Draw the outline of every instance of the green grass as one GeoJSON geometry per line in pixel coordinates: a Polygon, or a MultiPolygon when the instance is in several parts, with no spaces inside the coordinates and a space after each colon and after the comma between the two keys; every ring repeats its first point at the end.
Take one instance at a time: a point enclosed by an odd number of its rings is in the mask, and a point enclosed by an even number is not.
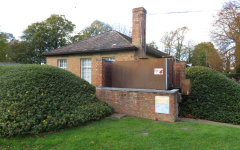
{"type": "Polygon", "coordinates": [[[147,149],[145,150],[153,149],[157,150],[161,149],[165,150],[170,149],[184,150],[189,149],[217,150],[222,149],[239,149],[240,145],[240,129],[238,128],[223,126],[190,122],[165,123],[157,122],[149,120],[127,117],[128,118],[118,119],[106,118],[74,128],[70,128],[55,132],[43,133],[37,136],[31,135],[17,136],[10,138],[0,138],[0,149],[9,149],[13,150],[22,149],[46,149],[44,150],[53,149],[71,150],[80,149],[97,149],[124,150],[147,149]],[[148,133],[148,135],[142,135],[143,132],[148,133]]]}

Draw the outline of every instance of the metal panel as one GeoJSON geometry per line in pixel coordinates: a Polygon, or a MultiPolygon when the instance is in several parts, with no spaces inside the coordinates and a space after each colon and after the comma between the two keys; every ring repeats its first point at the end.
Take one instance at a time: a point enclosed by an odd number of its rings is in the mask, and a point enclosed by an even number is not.
{"type": "Polygon", "coordinates": [[[181,89],[182,95],[190,95],[191,93],[191,83],[190,79],[181,79],[181,89]]]}
{"type": "Polygon", "coordinates": [[[167,89],[171,89],[169,88],[173,87],[173,77],[172,79],[173,75],[173,72],[174,74],[173,69],[173,61],[168,59],[167,62],[168,66],[167,64],[167,89]]]}
{"type": "Polygon", "coordinates": [[[168,68],[167,65],[168,65],[167,61],[168,63],[167,58],[165,58],[165,64],[166,72],[165,70],[166,74],[165,72],[166,76],[166,80],[165,78],[166,82],[166,89],[168,89],[168,81],[167,83],[168,79],[167,81],[168,77],[168,68]]]}
{"type": "Polygon", "coordinates": [[[147,89],[154,89],[165,90],[170,88],[172,84],[172,79],[168,78],[167,77],[167,75],[170,70],[170,72],[172,71],[171,66],[169,70],[169,64],[167,67],[168,69],[166,70],[166,62],[172,65],[172,63],[164,58],[159,58],[161,59],[140,59],[136,61],[124,61],[112,62],[112,87],[126,88],[147,89]],[[154,74],[154,69],[157,68],[162,68],[164,73],[160,74],[154,74]],[[166,78],[168,83],[167,85],[166,83],[166,78]]]}

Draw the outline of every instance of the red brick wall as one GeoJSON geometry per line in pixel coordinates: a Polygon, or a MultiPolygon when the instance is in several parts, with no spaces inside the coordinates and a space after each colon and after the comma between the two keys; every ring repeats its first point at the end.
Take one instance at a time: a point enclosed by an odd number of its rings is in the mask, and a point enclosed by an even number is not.
{"type": "Polygon", "coordinates": [[[105,87],[112,87],[112,71],[111,73],[112,62],[111,61],[107,61],[103,60],[103,77],[102,75],[103,85],[105,87]]]}
{"type": "Polygon", "coordinates": [[[96,53],[73,55],[55,56],[47,56],[46,59],[47,62],[46,63],[47,65],[58,66],[58,61],[59,59],[63,59],[67,60],[67,70],[75,74],[80,77],[81,77],[81,59],[86,58],[90,58],[91,60],[91,82],[94,86],[98,86],[97,85],[96,81],[98,76],[97,74],[96,61],[97,59],[101,59],[105,57],[115,57],[115,61],[123,61],[134,60],[134,56],[135,52],[134,50],[125,50],[127,51],[123,51],[108,53],[96,53]]]}
{"type": "Polygon", "coordinates": [[[110,87],[112,86],[112,82],[111,67],[111,61],[107,61],[102,59],[96,59],[96,73],[97,71],[96,80],[96,87],[110,87]]]}
{"type": "Polygon", "coordinates": [[[186,79],[186,63],[184,62],[177,61],[176,64],[176,84],[175,81],[175,62],[174,64],[174,68],[173,81],[173,85],[176,86],[181,86],[181,79],[186,79]]]}
{"type": "Polygon", "coordinates": [[[103,60],[101,59],[96,59],[96,87],[102,87],[103,86],[102,83],[103,85],[102,77],[103,71],[102,66],[103,68],[102,63],[103,60]]]}
{"type": "Polygon", "coordinates": [[[107,103],[108,104],[113,107],[115,112],[120,113],[126,114],[132,116],[149,119],[162,121],[171,122],[175,122],[177,117],[178,117],[178,110],[177,95],[176,93],[172,94],[164,93],[149,92],[127,91],[113,90],[115,89],[109,90],[98,88],[97,88],[96,93],[97,97],[102,101],[107,103]],[[169,96],[170,100],[169,109],[170,107],[170,113],[168,114],[156,113],[155,110],[155,96],[169,96]]]}

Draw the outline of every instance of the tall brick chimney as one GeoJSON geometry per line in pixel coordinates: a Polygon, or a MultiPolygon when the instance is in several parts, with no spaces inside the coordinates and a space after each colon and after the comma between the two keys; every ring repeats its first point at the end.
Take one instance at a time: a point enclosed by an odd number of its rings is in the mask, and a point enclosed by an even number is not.
{"type": "Polygon", "coordinates": [[[139,48],[140,49],[136,51],[135,56],[135,57],[144,58],[146,57],[146,15],[147,11],[142,7],[138,7],[140,8],[135,8],[132,10],[133,14],[132,34],[132,42],[135,46],[139,48]]]}

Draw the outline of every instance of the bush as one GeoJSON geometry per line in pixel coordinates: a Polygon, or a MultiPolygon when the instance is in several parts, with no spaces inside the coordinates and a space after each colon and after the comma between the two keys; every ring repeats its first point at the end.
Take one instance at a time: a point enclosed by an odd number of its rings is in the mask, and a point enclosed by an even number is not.
{"type": "Polygon", "coordinates": [[[56,130],[67,127],[74,126],[84,123],[92,119],[98,119],[101,117],[108,115],[112,113],[112,108],[105,103],[99,101],[96,97],[96,88],[92,85],[70,72],[56,67],[44,65],[45,66],[37,65],[17,65],[15,66],[0,66],[0,134],[2,137],[7,136],[12,136],[18,134],[38,134],[39,132],[56,130]]]}
{"type": "Polygon", "coordinates": [[[190,114],[195,118],[199,118],[211,120],[220,122],[224,122],[238,124],[240,123],[240,85],[235,83],[235,82],[224,75],[213,70],[203,67],[191,67],[186,70],[186,77],[191,80],[192,84],[192,90],[191,95],[187,97],[187,98],[181,105],[181,114],[184,116],[190,114]]]}
{"type": "Polygon", "coordinates": [[[228,78],[232,79],[232,77],[235,78],[239,83],[240,79],[240,73],[232,73],[230,74],[225,74],[228,78]]]}

